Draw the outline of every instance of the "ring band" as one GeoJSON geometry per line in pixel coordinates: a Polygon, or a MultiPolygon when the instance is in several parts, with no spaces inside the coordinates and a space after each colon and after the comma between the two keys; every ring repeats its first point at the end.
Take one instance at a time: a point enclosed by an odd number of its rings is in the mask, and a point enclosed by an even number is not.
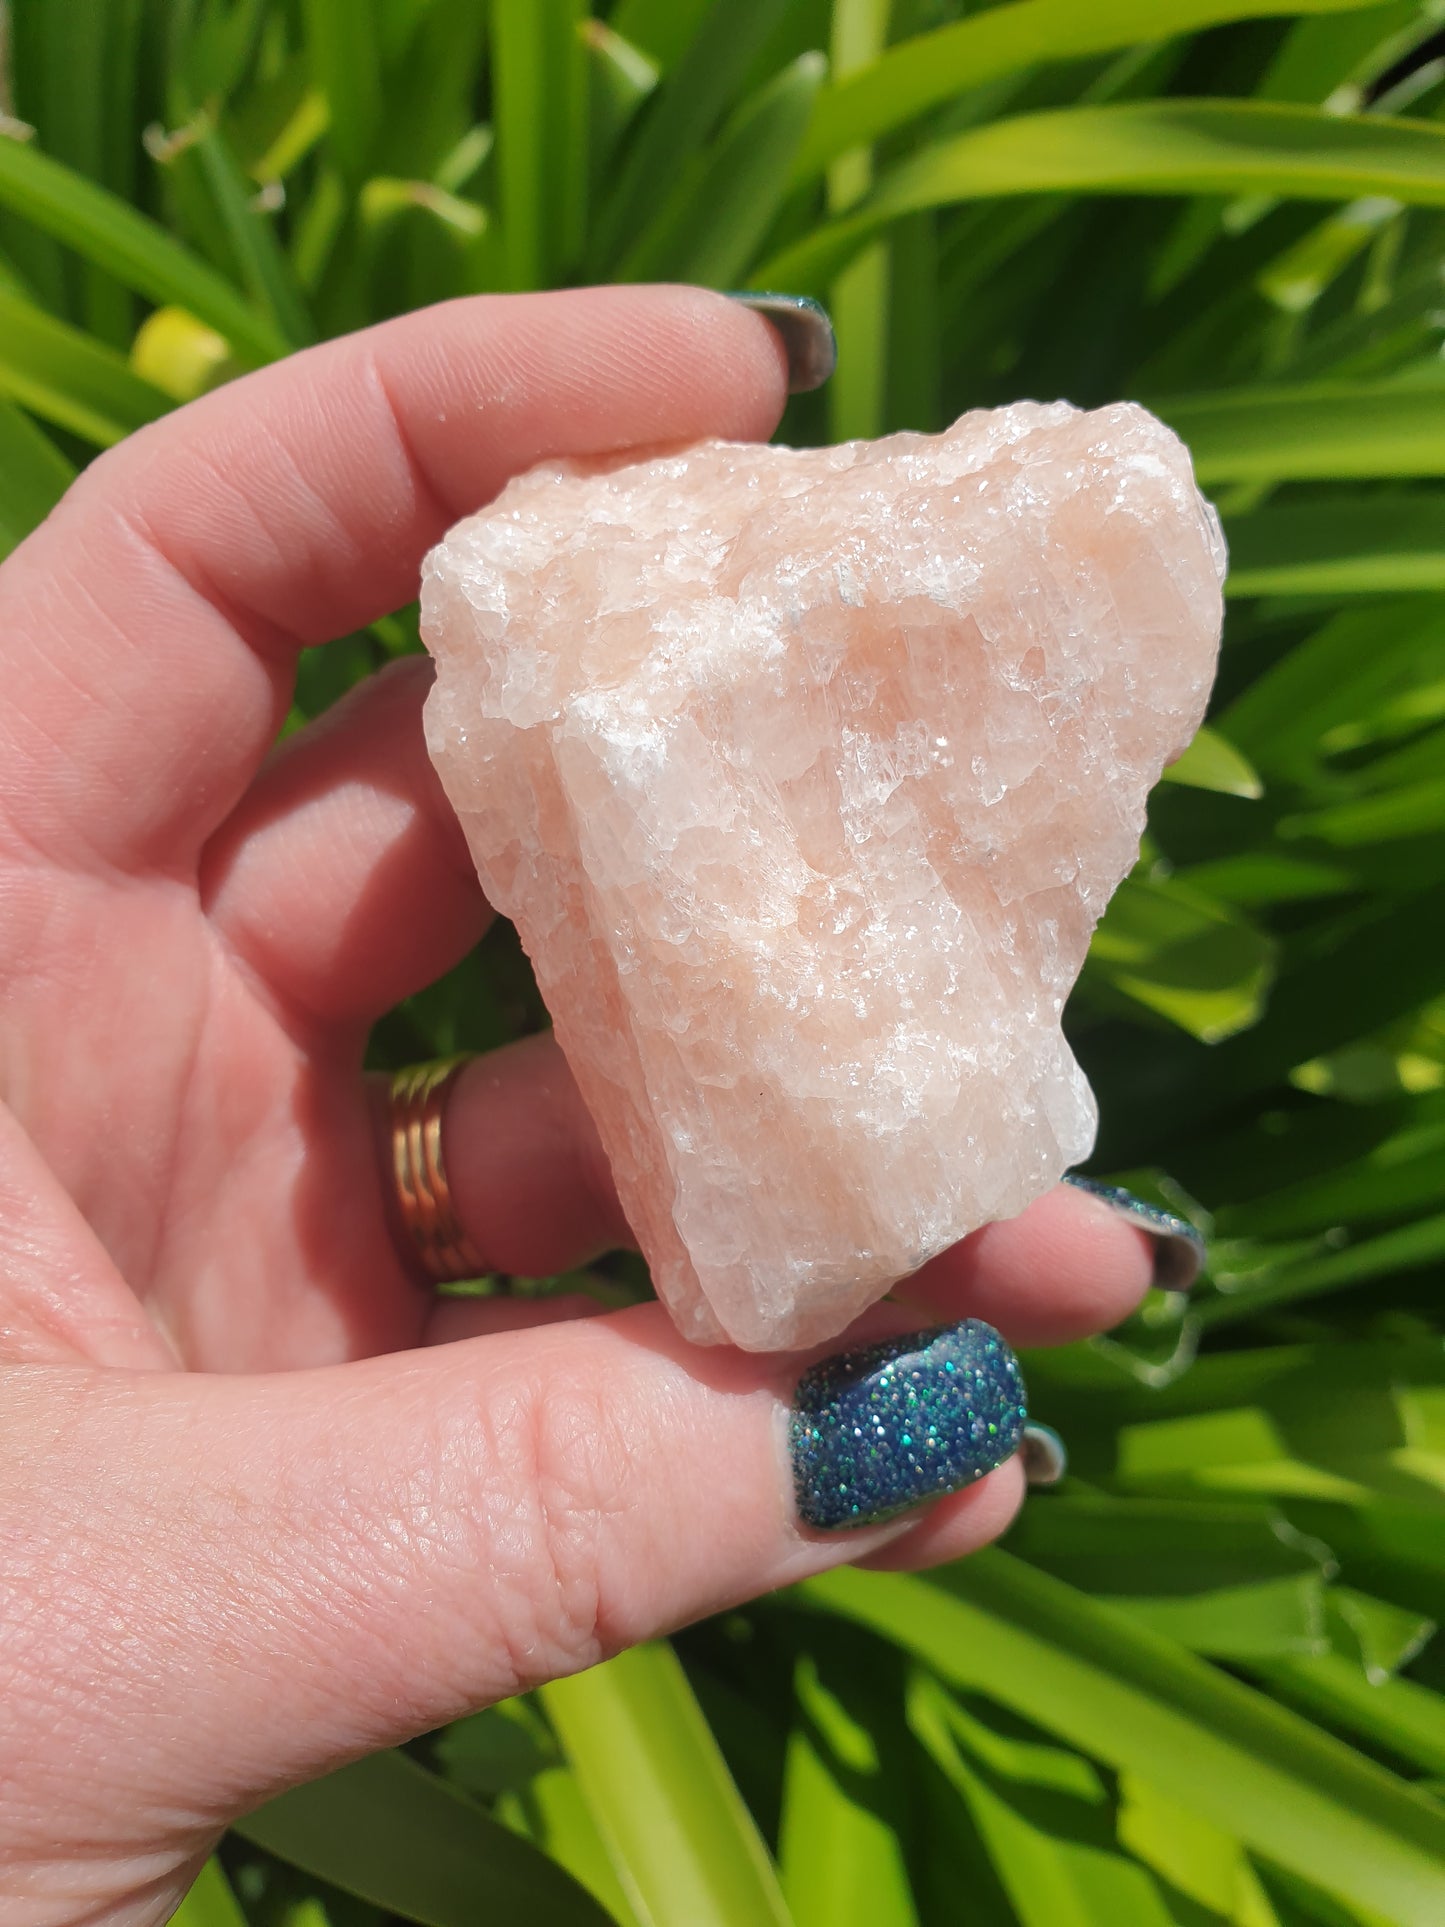
{"type": "Polygon", "coordinates": [[[390,1104],[394,1186],[400,1215],[427,1277],[440,1284],[487,1276],[490,1268],[468,1236],[457,1215],[446,1173],[442,1147],[443,1116],[453,1083],[472,1057],[461,1055],[412,1066],[396,1072],[391,1081],[390,1104]]]}

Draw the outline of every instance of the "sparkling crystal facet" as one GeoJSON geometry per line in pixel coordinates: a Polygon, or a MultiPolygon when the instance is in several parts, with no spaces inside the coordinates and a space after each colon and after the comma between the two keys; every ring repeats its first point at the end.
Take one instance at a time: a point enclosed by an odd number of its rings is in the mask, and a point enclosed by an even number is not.
{"type": "Polygon", "coordinates": [[[1095,922],[1136,855],[1149,788],[1198,727],[1213,673],[1221,615],[1222,540],[1179,441],[1141,409],[1023,405],[964,417],[948,432],[812,451],[716,444],[610,469],[544,464],[450,533],[425,566],[422,628],[439,666],[427,738],[493,904],[517,923],[661,1294],[688,1336],[763,1350],[830,1338],[899,1278],[983,1222],[1016,1213],[1091,1149],[1096,1109],[1058,1026],[1095,922]]]}

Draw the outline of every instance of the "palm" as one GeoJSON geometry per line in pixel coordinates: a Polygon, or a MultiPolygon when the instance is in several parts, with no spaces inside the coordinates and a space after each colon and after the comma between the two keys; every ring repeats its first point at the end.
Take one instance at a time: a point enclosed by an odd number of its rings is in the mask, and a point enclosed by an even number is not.
{"type": "Polygon", "coordinates": [[[6,985],[6,1005],[20,1020],[7,1053],[16,1110],[126,1280],[187,1366],[235,1371],[319,1363],[417,1341],[424,1298],[404,1276],[386,1234],[374,1142],[359,1074],[361,1038],[355,1025],[331,1027],[289,1010],[275,986],[241,963],[203,912],[195,879],[100,880],[49,869],[34,878],[34,894],[48,904],[44,946],[26,969],[30,986],[6,985]]]}

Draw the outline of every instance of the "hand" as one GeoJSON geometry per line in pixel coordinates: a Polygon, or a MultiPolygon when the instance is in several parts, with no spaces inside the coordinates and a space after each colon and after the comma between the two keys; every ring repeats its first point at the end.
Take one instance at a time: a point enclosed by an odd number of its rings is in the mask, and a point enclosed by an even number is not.
{"type": "MultiPolygon", "coordinates": [[[[798,1529],[778,1421],[800,1363],[682,1346],[659,1307],[588,1318],[588,1306],[435,1301],[412,1278],[388,1218],[376,1105],[360,1075],[368,1025],[474,945],[489,915],[422,746],[427,664],[410,659],[374,679],[275,753],[298,653],[409,600],[424,549],[516,472],[543,456],[772,432],[784,398],[783,351],[767,322],[719,297],[684,289],[616,289],[454,303],[303,354],[193,404],[99,459],[0,575],[0,1457],[0,1902],[10,1924],[163,1920],[228,1819],[284,1787],[668,1628],[847,1559],[917,1565],[963,1554],[1003,1529],[1022,1495],[1016,1460],[917,1519],[826,1536],[798,1529]]],[[[497,1268],[535,1275],[567,1267],[628,1236],[588,1119],[551,1041],[533,1038],[470,1068],[448,1111],[448,1156],[462,1219],[497,1268]]],[[[1064,1189],[949,1254],[910,1283],[912,1323],[979,1315],[1025,1344],[1063,1340],[1114,1322],[1150,1280],[1149,1240],[1094,1199],[1064,1189]]]]}

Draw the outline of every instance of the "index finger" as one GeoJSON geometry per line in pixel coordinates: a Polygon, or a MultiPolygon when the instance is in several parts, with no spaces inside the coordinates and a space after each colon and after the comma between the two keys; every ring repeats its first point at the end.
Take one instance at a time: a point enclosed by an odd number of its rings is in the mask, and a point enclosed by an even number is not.
{"type": "Polygon", "coordinates": [[[351,631],[412,598],[421,556],[457,517],[489,500],[510,476],[551,455],[593,455],[712,436],[750,440],[771,434],[786,395],[785,351],[770,325],[745,308],[700,288],[622,287],[453,301],[302,353],[185,407],[96,460],[49,519],[0,570],[0,640],[7,697],[0,762],[0,808],[32,845],[67,861],[89,855],[128,869],[188,860],[226,816],[280,727],[299,649],[351,631]]]}

